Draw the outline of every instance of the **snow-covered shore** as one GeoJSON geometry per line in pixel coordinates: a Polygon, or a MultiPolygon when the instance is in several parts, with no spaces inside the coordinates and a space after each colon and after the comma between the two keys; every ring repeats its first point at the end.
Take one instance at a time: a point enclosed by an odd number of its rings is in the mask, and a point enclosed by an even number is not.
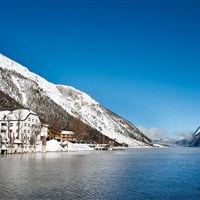
{"type": "MultiPolygon", "coordinates": [[[[56,140],[49,140],[51,141],[47,141],[46,150],[46,152],[54,152],[71,151],[84,151],[93,150],[95,149],[90,147],[86,144],[76,144],[68,142],[65,142],[63,146],[60,142],[59,142],[56,140]]],[[[36,146],[36,152],[42,152],[42,144],[41,142],[37,145],[36,146]]]]}

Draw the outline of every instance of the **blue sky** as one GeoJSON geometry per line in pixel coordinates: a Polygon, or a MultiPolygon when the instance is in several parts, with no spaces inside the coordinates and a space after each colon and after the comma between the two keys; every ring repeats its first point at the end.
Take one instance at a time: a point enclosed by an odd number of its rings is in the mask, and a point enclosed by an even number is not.
{"type": "Polygon", "coordinates": [[[176,1],[157,1],[150,1],[146,0],[138,1],[90,0],[68,1],[9,1],[0,1],[0,52],[23,65],[53,83],[69,85],[86,92],[103,105],[118,114],[124,117],[136,125],[148,128],[156,127],[161,132],[172,136],[187,131],[194,131],[200,124],[199,114],[200,84],[200,1],[186,1],[182,0],[176,1]]]}

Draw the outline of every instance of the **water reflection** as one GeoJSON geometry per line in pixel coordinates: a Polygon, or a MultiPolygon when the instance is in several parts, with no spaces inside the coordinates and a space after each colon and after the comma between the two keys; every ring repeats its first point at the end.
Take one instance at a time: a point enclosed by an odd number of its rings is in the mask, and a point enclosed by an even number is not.
{"type": "Polygon", "coordinates": [[[0,159],[0,189],[1,199],[93,199],[178,199],[196,199],[200,198],[199,194],[200,188],[200,161],[199,157],[200,149],[181,148],[179,149],[135,149],[117,152],[111,151],[74,152],[66,153],[29,154],[15,155],[3,155],[0,159]]]}

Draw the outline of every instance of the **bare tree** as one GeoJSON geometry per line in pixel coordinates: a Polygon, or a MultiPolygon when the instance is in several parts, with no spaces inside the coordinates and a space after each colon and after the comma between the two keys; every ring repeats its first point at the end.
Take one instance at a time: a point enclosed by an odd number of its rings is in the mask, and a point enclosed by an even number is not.
{"type": "Polygon", "coordinates": [[[36,141],[39,134],[40,134],[41,128],[41,124],[39,123],[35,123],[37,124],[32,124],[31,130],[30,141],[29,141],[31,146],[35,146],[36,145],[36,141]]]}
{"type": "MultiPolygon", "coordinates": [[[[17,121],[17,128],[18,126],[17,131],[17,137],[15,138],[19,139],[20,131],[22,128],[22,124],[20,123],[23,117],[23,114],[21,109],[17,110],[15,114],[15,118],[17,121]]],[[[23,138],[22,139],[23,141],[23,138]]]]}
{"type": "Polygon", "coordinates": [[[74,132],[77,139],[78,144],[82,139],[83,141],[84,137],[84,135],[85,137],[87,133],[86,131],[86,127],[85,125],[81,120],[80,116],[77,118],[73,118],[73,120],[71,122],[70,129],[74,132]]]}
{"type": "Polygon", "coordinates": [[[53,135],[54,140],[55,138],[55,137],[57,134],[60,138],[61,129],[60,122],[59,124],[61,117],[62,119],[62,113],[58,111],[52,115],[49,115],[48,118],[49,131],[50,135],[53,135]]]}
{"type": "Polygon", "coordinates": [[[11,118],[10,114],[12,113],[8,113],[5,117],[4,119],[5,119],[7,130],[9,140],[10,146],[11,147],[13,147],[14,139],[13,130],[12,132],[11,127],[13,124],[11,122],[11,118]]]}

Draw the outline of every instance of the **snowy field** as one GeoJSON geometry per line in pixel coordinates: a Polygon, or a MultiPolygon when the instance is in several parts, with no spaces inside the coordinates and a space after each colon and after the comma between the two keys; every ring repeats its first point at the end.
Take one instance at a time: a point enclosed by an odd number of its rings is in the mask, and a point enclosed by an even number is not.
{"type": "MultiPolygon", "coordinates": [[[[62,143],[65,144],[61,146],[61,143],[56,140],[49,140],[51,141],[47,141],[46,150],[46,152],[54,152],[71,151],[84,151],[93,150],[95,149],[90,147],[86,144],[76,144],[68,142],[62,143]]],[[[42,152],[42,143],[40,142],[36,147],[36,152],[42,152]]]]}

